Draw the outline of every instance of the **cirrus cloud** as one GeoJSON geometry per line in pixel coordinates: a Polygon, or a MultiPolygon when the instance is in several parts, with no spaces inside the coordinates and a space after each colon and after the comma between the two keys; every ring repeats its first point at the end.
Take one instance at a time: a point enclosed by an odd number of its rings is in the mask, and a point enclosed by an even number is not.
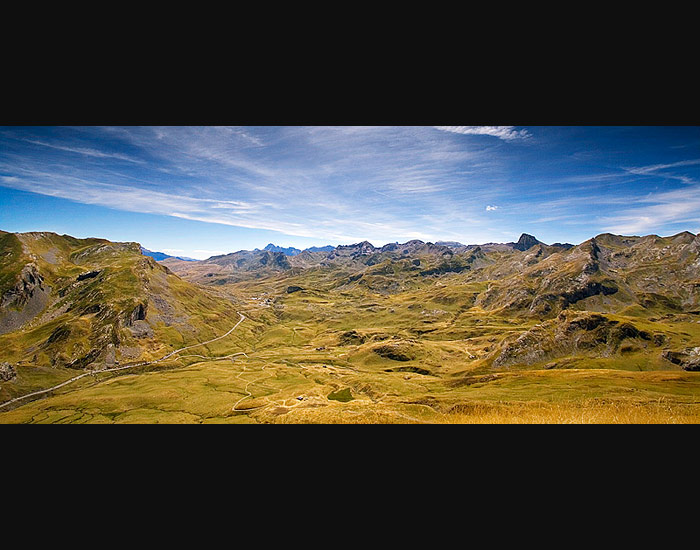
{"type": "Polygon", "coordinates": [[[434,126],[435,129],[448,132],[465,135],[489,135],[506,141],[510,141],[530,138],[531,134],[525,130],[516,130],[514,126],[434,126]]]}

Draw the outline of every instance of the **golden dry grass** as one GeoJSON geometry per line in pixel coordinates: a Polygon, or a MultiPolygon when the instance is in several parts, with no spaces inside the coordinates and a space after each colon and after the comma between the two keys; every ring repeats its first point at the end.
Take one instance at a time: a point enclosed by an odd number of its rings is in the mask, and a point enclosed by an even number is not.
{"type": "Polygon", "coordinates": [[[444,422],[451,424],[696,424],[700,423],[700,417],[697,406],[665,402],[662,398],[659,402],[645,403],[620,401],[606,402],[595,400],[573,403],[477,403],[462,408],[462,411],[444,416],[444,422]]]}

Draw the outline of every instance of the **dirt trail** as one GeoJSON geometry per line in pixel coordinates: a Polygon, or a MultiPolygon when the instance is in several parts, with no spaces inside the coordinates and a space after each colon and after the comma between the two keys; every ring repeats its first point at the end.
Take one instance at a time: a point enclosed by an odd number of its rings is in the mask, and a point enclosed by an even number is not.
{"type": "MultiPolygon", "coordinates": [[[[103,369],[84,373],[70,379],[50,388],[30,393],[10,400],[0,404],[1,408],[24,399],[52,392],[87,376],[114,372],[137,367],[145,366],[161,362],[181,352],[192,348],[209,344],[222,339],[230,335],[246,318],[242,313],[237,312],[240,316],[240,320],[226,333],[218,337],[206,341],[181,348],[173,351],[158,359],[144,362],[107,369],[103,369]]],[[[245,355],[243,352],[220,358],[210,358],[213,359],[223,359],[232,357],[236,355],[245,355]]]]}

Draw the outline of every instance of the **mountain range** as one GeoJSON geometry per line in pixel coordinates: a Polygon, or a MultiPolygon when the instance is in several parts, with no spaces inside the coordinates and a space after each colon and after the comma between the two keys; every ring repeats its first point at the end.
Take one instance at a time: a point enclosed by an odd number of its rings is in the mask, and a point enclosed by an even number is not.
{"type": "MultiPolygon", "coordinates": [[[[265,251],[278,252],[282,253],[288,256],[294,256],[302,253],[302,250],[294,247],[282,247],[269,243],[263,250],[265,251]]],[[[304,249],[304,251],[313,252],[325,251],[329,251],[334,249],[334,247],[330,245],[319,247],[315,246],[304,249]]],[[[255,249],[255,251],[259,251],[259,249],[255,249]]]]}
{"type": "Polygon", "coordinates": [[[192,258],[180,256],[174,256],[166,254],[162,252],[154,252],[147,249],[143,247],[140,247],[141,251],[143,255],[151,257],[157,261],[160,261],[171,258],[184,261],[198,261],[192,258]]]}
{"type": "MultiPolygon", "coordinates": [[[[357,415],[387,414],[388,420],[415,413],[417,402],[429,418],[462,408],[474,388],[489,387],[489,393],[499,388],[499,379],[515,384],[545,377],[563,388],[578,387],[567,378],[580,371],[605,378],[613,396],[630,372],[651,373],[638,381],[669,399],[685,400],[686,390],[674,389],[682,374],[700,370],[700,236],[687,231],[666,237],[600,234],[577,245],[540,242],[534,235],[523,234],[516,242],[465,245],[457,242],[415,240],[378,246],[368,242],[303,250],[275,247],[245,250],[198,260],[165,256],[158,261],[137,243],[116,243],[103,239],[83,239],[48,232],[0,233],[0,403],[75,377],[75,372],[99,372],[117,366],[167,357],[169,351],[196,346],[230,332],[234,323],[246,319],[229,339],[176,358],[170,368],[197,365],[197,369],[212,369],[204,378],[189,381],[188,391],[208,395],[215,390],[202,380],[221,377],[221,385],[244,384],[233,393],[250,401],[249,420],[269,422],[288,414],[299,421],[337,418],[346,396],[356,400],[357,415]],[[248,363],[232,374],[217,357],[245,353],[248,363]],[[259,368],[261,387],[246,385],[246,366],[259,368]],[[665,386],[658,381],[658,372],[675,382],[665,386]]],[[[241,415],[219,410],[211,417],[233,420],[241,415]]],[[[677,386],[695,392],[693,378],[677,386]]],[[[163,392],[180,378],[163,378],[163,392]]],[[[206,407],[190,413],[208,419],[206,407]]]]}

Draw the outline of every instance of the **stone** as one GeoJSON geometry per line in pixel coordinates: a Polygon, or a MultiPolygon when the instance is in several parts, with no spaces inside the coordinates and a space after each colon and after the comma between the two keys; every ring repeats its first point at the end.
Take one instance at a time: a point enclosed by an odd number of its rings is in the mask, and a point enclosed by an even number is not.
{"type": "Polygon", "coordinates": [[[0,380],[5,381],[10,381],[14,379],[17,375],[16,368],[12,364],[5,362],[0,362],[0,380]]]}

